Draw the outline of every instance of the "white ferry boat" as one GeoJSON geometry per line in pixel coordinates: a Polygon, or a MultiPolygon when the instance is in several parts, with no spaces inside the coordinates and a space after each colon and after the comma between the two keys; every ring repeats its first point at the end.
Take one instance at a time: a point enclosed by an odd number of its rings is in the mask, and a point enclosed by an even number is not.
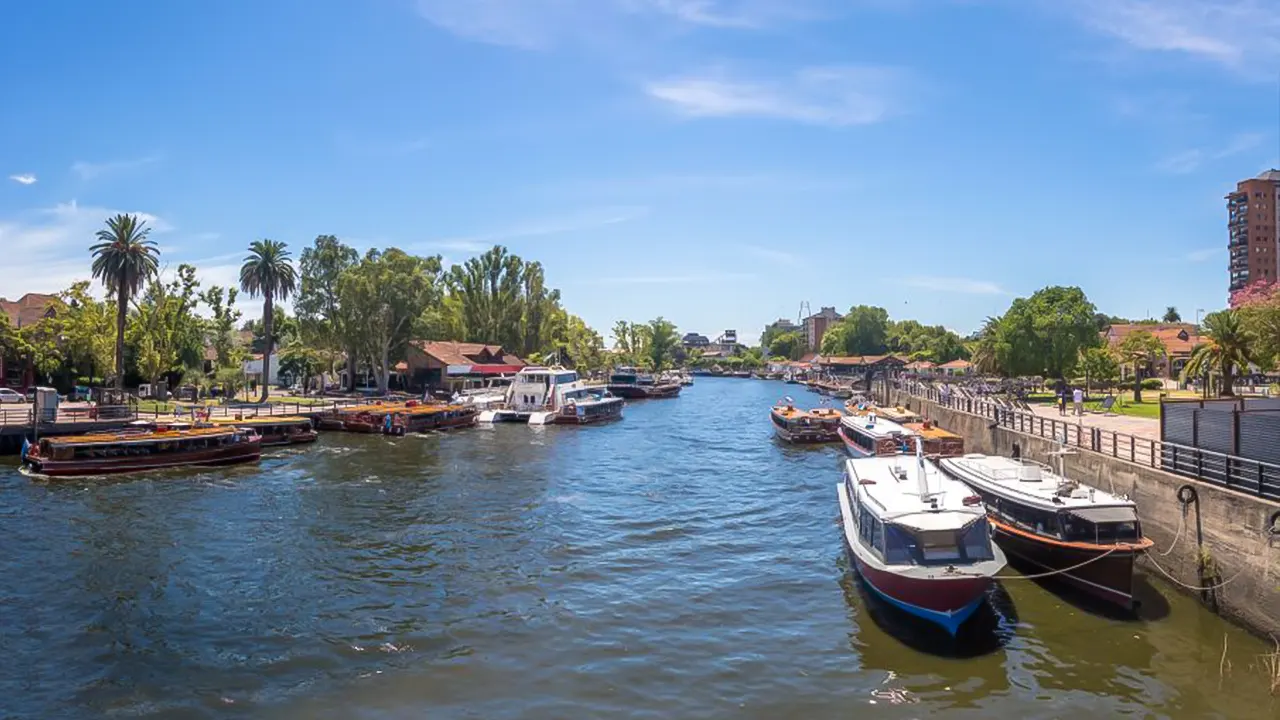
{"type": "Polygon", "coordinates": [[[482,423],[505,422],[526,422],[532,425],[561,424],[586,424],[617,419],[622,415],[623,399],[612,395],[603,387],[586,385],[575,371],[561,367],[529,366],[520,370],[506,390],[505,402],[501,408],[484,410],[477,420],[482,423]]]}

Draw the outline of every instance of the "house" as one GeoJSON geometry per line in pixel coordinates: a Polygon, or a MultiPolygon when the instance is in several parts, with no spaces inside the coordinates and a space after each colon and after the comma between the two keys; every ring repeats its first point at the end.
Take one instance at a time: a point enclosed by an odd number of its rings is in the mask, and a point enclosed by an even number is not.
{"type": "MultiPolygon", "coordinates": [[[[243,363],[242,368],[247,380],[259,387],[263,382],[263,353],[257,353],[250,355],[243,363]]],[[[265,381],[268,386],[274,386],[278,384],[280,361],[278,352],[272,352],[270,360],[269,374],[265,381]]]]}
{"type": "Polygon", "coordinates": [[[971,374],[973,370],[973,364],[967,360],[957,359],[936,366],[936,373],[941,375],[952,376],[959,376],[971,374]]]}
{"type": "Polygon", "coordinates": [[[709,344],[703,348],[704,352],[702,357],[707,357],[707,353],[712,352],[718,352],[723,356],[736,356],[746,347],[738,343],[737,339],[736,330],[729,329],[724,331],[714,342],[709,344]]]}
{"type": "Polygon", "coordinates": [[[405,364],[405,372],[409,387],[416,389],[423,388],[457,390],[465,384],[466,380],[513,374],[517,372],[526,365],[525,361],[498,345],[444,341],[414,341],[410,343],[405,364]]]}
{"type": "Polygon", "coordinates": [[[937,364],[927,360],[918,360],[907,363],[903,368],[905,372],[921,375],[933,375],[937,369],[937,364]]]}
{"type": "MultiPolygon", "coordinates": [[[[0,310],[7,318],[9,325],[15,329],[20,329],[37,323],[44,319],[53,317],[58,299],[55,295],[35,293],[27,293],[16,301],[9,301],[0,297],[0,310]]],[[[0,350],[0,387],[6,387],[23,392],[28,388],[36,384],[36,374],[35,369],[29,358],[12,356],[7,358],[0,350]]]]}
{"type": "MultiPolygon", "coordinates": [[[[1119,347],[1130,334],[1137,331],[1145,331],[1151,333],[1164,347],[1164,357],[1157,359],[1141,372],[1148,377],[1159,377],[1174,380],[1178,379],[1184,366],[1188,362],[1195,347],[1200,342],[1199,331],[1196,325],[1188,323],[1168,323],[1166,324],[1114,324],[1103,334],[1103,338],[1113,350],[1119,347]]],[[[1122,362],[1122,374],[1126,374],[1132,369],[1122,362]]]]}

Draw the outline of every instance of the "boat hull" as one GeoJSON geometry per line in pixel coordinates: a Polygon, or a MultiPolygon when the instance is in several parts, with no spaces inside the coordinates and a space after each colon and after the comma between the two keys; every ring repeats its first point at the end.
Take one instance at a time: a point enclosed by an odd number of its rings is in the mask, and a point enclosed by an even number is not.
{"type": "MultiPolygon", "coordinates": [[[[983,603],[994,580],[988,574],[969,574],[950,577],[918,577],[875,566],[863,557],[864,549],[855,547],[856,528],[843,482],[836,486],[842,518],[842,535],[844,548],[859,575],[871,591],[892,605],[907,613],[940,626],[953,636],[983,603]]],[[[1004,559],[997,551],[998,559],[991,563],[992,568],[1004,567],[1004,559]]]]}
{"type": "Polygon", "coordinates": [[[837,437],[841,442],[849,456],[855,458],[863,458],[873,456],[866,449],[857,444],[849,437],[845,428],[842,425],[837,431],[837,437]]]}
{"type": "Polygon", "coordinates": [[[1137,550],[1125,547],[1114,549],[1110,546],[1093,546],[1059,543],[1040,539],[1006,524],[998,518],[989,517],[994,539],[1005,552],[1027,563],[1032,573],[1058,572],[1048,578],[1071,586],[1089,596],[1130,611],[1134,608],[1134,566],[1137,550]]]}
{"type": "Polygon", "coordinates": [[[577,425],[584,425],[608,422],[621,419],[624,403],[621,398],[612,398],[583,407],[581,412],[565,410],[555,415],[554,424],[577,425]]]}
{"type": "Polygon", "coordinates": [[[261,442],[262,447],[275,447],[314,442],[318,439],[318,433],[314,430],[304,430],[299,432],[289,433],[279,433],[263,434],[261,442]]]}
{"type": "Polygon", "coordinates": [[[616,397],[628,399],[650,399],[674,397],[679,394],[683,386],[679,384],[674,383],[665,385],[654,385],[650,386],[626,384],[611,384],[607,386],[608,392],[616,397]]]}
{"type": "Polygon", "coordinates": [[[259,461],[261,454],[261,443],[255,440],[236,443],[221,447],[200,450],[191,452],[60,461],[43,459],[25,459],[26,464],[39,474],[54,477],[90,476],[139,472],[188,466],[220,466],[259,461]]]}

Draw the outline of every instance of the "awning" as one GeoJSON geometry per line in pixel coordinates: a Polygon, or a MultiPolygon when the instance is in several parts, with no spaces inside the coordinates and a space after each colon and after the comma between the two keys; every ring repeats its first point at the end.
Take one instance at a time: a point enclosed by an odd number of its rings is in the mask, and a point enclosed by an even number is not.
{"type": "Polygon", "coordinates": [[[1128,506],[1120,506],[1116,507],[1090,507],[1069,509],[1069,513],[1094,524],[1109,523],[1136,522],[1137,518],[1135,508],[1128,506]]]}
{"type": "Polygon", "coordinates": [[[490,375],[511,374],[519,372],[523,366],[511,365],[483,364],[475,364],[473,365],[448,365],[446,375],[490,375]]]}

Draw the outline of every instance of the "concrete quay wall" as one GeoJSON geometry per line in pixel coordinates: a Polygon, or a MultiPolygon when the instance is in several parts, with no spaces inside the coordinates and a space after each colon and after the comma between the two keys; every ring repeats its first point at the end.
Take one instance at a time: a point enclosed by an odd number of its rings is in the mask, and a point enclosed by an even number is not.
{"type": "MultiPolygon", "coordinates": [[[[1280,504],[1086,450],[1079,450],[1064,457],[1067,476],[1086,484],[1125,495],[1136,502],[1144,534],[1155,542],[1151,557],[1144,556],[1138,563],[1153,576],[1184,592],[1198,597],[1215,612],[1263,637],[1280,636],[1280,537],[1272,527],[1280,504]],[[1216,587],[1209,590],[1189,590],[1193,588],[1216,587]]],[[[1012,455],[1014,442],[1019,445],[1023,457],[1048,463],[1051,452],[1060,446],[1049,440],[994,425],[989,418],[945,407],[898,390],[888,390],[888,403],[910,408],[964,438],[966,451],[997,455],[1012,455]]]]}

